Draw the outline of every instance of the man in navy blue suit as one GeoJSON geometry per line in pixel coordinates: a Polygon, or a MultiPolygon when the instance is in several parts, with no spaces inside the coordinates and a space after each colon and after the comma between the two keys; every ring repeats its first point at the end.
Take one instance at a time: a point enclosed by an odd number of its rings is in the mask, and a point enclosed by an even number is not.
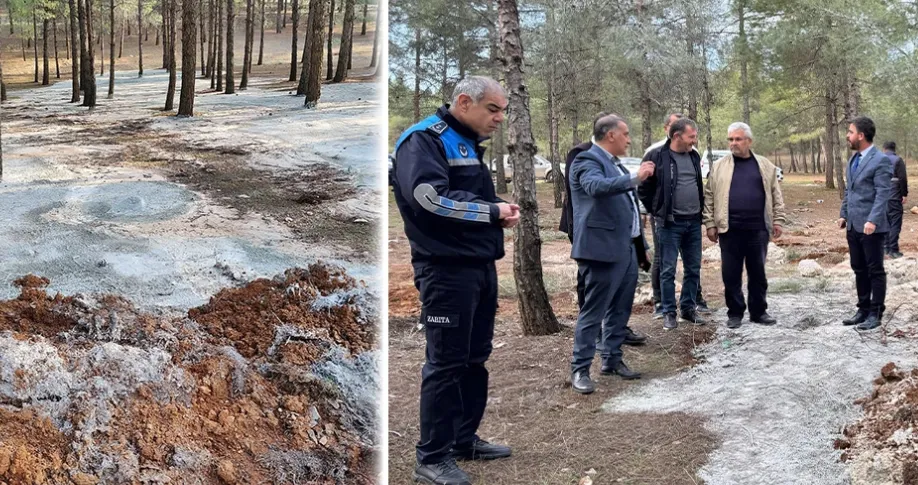
{"type": "Polygon", "coordinates": [[[870,118],[860,116],[853,119],[849,125],[847,133],[849,148],[855,152],[849,161],[847,183],[838,221],[839,228],[847,228],[846,234],[850,255],[850,263],[855,275],[858,300],[856,315],[843,321],[843,325],[857,325],[857,330],[864,331],[879,328],[885,310],[886,276],[884,265],[884,250],[886,235],[890,231],[887,212],[891,189],[892,165],[888,157],[872,144],[877,129],[870,118]]]}
{"type": "Polygon", "coordinates": [[[629,369],[622,360],[621,346],[626,336],[625,329],[631,314],[638,273],[638,251],[646,248],[635,190],[639,184],[653,173],[653,164],[645,161],[636,173],[631,173],[621,164],[620,157],[625,155],[630,144],[629,128],[621,117],[608,114],[594,122],[593,132],[595,143],[590,149],[578,154],[572,166],[570,176],[573,228],[572,258],[577,261],[580,275],[584,282],[584,300],[577,322],[571,367],[572,389],[584,395],[596,390],[589,372],[595,354],[597,333],[602,330],[602,373],[636,380],[641,375],[629,369]]]}

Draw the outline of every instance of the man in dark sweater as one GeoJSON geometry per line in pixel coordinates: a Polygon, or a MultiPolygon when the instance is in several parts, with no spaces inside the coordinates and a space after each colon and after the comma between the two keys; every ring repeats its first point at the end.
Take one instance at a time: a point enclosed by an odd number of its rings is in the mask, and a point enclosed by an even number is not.
{"type": "Polygon", "coordinates": [[[767,282],[765,267],[768,244],[771,236],[780,238],[785,221],[784,204],[775,166],[765,158],[751,153],[752,133],[748,125],[737,122],[728,127],[728,140],[731,154],[712,164],[705,192],[705,206],[703,218],[709,240],[721,243],[722,269],[729,328],[740,327],[746,308],[742,288],[743,268],[745,264],[748,280],[750,321],[771,326],[777,321],[767,313],[767,282]]]}
{"type": "Polygon", "coordinates": [[[904,160],[896,154],[896,143],[888,140],[884,145],[884,152],[889,158],[893,165],[893,176],[891,180],[891,192],[888,207],[888,214],[890,229],[887,235],[885,245],[885,253],[894,259],[902,257],[898,243],[902,225],[904,205],[907,201],[908,191],[908,185],[906,168],[904,160]]]}

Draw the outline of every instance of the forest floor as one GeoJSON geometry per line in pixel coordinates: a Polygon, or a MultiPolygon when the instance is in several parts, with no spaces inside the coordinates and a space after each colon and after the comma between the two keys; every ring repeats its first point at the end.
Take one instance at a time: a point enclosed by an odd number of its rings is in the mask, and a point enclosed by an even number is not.
{"type": "MultiPolygon", "coordinates": [[[[492,356],[489,406],[480,433],[483,438],[513,446],[513,459],[465,465],[479,483],[499,484],[522,483],[722,483],[901,483],[904,453],[887,449],[878,461],[868,443],[881,443],[899,427],[909,428],[909,422],[883,423],[886,434],[877,439],[877,425],[859,423],[862,402],[872,396],[872,382],[889,361],[906,370],[918,364],[914,342],[918,318],[918,246],[915,242],[918,217],[907,212],[900,245],[907,258],[887,262],[889,281],[886,322],[880,331],[862,335],[839,322],[854,310],[855,291],[843,232],[834,227],[839,207],[838,192],[825,189],[816,176],[788,175],[783,184],[790,221],[784,236],[769,252],[769,310],[780,322],[771,328],[745,322],[738,330],[727,329],[718,248],[705,239],[702,275],[705,297],[716,310],[709,326],[681,325],[677,331],[667,332],[651,316],[649,276],[642,273],[630,326],[650,336],[646,346],[625,348],[625,361],[645,376],[634,383],[599,375],[596,394],[581,397],[570,389],[569,362],[576,312],[576,271],[566,236],[556,230],[561,210],[554,208],[550,185],[538,183],[544,282],[564,330],[546,337],[521,337],[512,271],[512,233],[507,232],[507,256],[498,263],[500,302],[492,356]],[[815,276],[803,277],[796,266],[802,259],[814,259],[823,269],[815,276]],[[846,426],[852,442],[837,442],[846,426]],[[854,443],[843,461],[841,454],[854,443]]],[[[419,305],[413,284],[409,252],[397,211],[390,206],[389,233],[390,397],[390,483],[409,483],[418,431],[418,390],[424,355],[424,334],[416,329],[419,305]]],[[[873,405],[887,410],[889,398],[873,405]]],[[[592,374],[598,376],[598,359],[592,374]]]]}
{"type": "MultiPolygon", "coordinates": [[[[379,320],[378,230],[383,213],[378,205],[377,120],[379,90],[368,68],[356,69],[348,83],[324,85],[318,109],[307,110],[287,79],[290,28],[283,34],[266,34],[266,66],[256,67],[249,88],[228,96],[210,91],[208,80],[197,79],[194,117],[180,119],[162,111],[168,77],[164,70],[116,71],[115,98],[106,100],[107,76],[97,76],[99,105],[91,110],[71,104],[69,80],[40,88],[21,80],[31,64],[5,58],[3,71],[10,86],[10,100],[3,105],[3,180],[0,186],[5,234],[0,246],[0,374],[0,483],[372,483],[378,447],[376,405],[380,382],[377,340],[379,320]]],[[[367,36],[355,38],[355,66],[369,65],[373,23],[367,36]]]]}

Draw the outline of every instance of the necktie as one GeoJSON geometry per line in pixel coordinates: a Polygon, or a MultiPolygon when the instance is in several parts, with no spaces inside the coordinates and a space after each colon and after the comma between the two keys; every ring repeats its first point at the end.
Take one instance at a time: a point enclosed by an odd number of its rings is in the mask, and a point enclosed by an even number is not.
{"type": "Polygon", "coordinates": [[[852,173],[856,172],[858,168],[860,159],[862,155],[858,152],[855,156],[853,162],[852,169],[852,173]]]}

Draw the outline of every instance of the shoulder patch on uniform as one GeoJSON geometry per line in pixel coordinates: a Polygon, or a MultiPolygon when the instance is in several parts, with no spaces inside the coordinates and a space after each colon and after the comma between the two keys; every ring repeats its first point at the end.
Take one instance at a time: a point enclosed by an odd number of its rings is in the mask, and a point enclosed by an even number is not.
{"type": "Polygon", "coordinates": [[[460,143],[458,148],[459,148],[460,155],[464,157],[467,157],[469,153],[467,148],[464,144],[460,143]]]}
{"type": "Polygon", "coordinates": [[[428,129],[438,134],[443,134],[446,130],[448,127],[447,123],[444,121],[440,121],[430,126],[428,129]]]}

